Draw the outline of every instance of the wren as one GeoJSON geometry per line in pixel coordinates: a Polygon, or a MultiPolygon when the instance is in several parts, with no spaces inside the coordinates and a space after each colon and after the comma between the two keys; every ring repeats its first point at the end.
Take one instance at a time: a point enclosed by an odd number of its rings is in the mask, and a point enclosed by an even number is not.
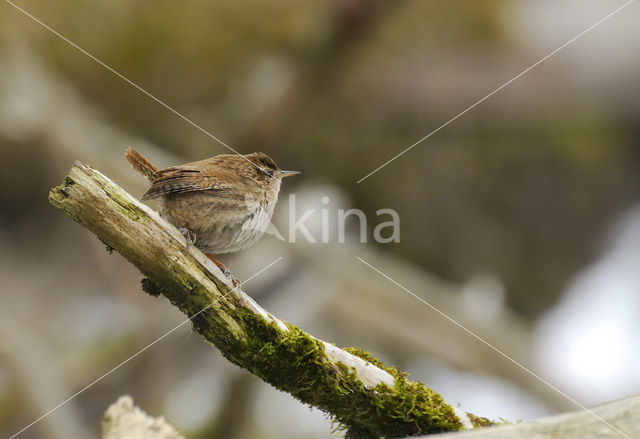
{"type": "Polygon", "coordinates": [[[133,148],[128,148],[124,156],[132,167],[150,181],[151,186],[142,196],[142,200],[157,199],[160,203],[160,214],[182,232],[186,239],[188,248],[191,244],[201,250],[228,276],[228,271],[213,255],[232,253],[248,248],[260,239],[270,222],[283,178],[300,172],[280,170],[270,157],[260,152],[243,155],[224,154],[201,160],[159,170],[133,148]]]}

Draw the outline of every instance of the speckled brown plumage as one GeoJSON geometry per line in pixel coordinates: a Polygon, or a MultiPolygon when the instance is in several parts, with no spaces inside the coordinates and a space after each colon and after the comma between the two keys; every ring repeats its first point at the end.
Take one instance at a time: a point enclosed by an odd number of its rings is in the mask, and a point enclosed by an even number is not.
{"type": "Polygon", "coordinates": [[[160,203],[160,214],[194,240],[196,247],[208,253],[219,254],[235,252],[251,246],[262,236],[271,219],[283,177],[297,173],[293,171],[281,171],[272,159],[262,152],[243,155],[220,155],[194,162],[159,170],[145,158],[130,147],[125,155],[127,161],[151,182],[150,188],[143,194],[142,199],[157,199],[160,203]]]}

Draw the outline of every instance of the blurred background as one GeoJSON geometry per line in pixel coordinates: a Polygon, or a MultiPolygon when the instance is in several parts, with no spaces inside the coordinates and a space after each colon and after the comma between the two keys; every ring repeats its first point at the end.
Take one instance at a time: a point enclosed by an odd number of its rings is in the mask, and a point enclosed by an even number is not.
{"type": "MultiPolygon", "coordinates": [[[[274,223],[281,232],[289,227],[288,194],[297,194],[297,209],[330,209],[360,208],[367,214],[369,241],[381,208],[395,209],[401,217],[400,243],[360,244],[357,226],[344,243],[288,243],[267,235],[249,251],[221,258],[239,279],[247,278],[281,255],[283,260],[242,288],[275,315],[337,345],[362,347],[442,393],[447,401],[477,415],[519,421],[577,408],[574,404],[356,260],[357,255],[587,406],[640,392],[640,156],[640,3],[630,6],[362,183],[355,182],[621,5],[623,0],[315,1],[129,1],[22,0],[21,7],[240,152],[264,151],[283,168],[301,170],[303,175],[285,181],[274,223]]],[[[47,204],[47,194],[78,158],[96,167],[139,197],[147,183],[122,160],[125,148],[132,145],[161,167],[228,152],[225,148],[5,2],[0,4],[0,434],[8,437],[185,319],[166,300],[141,293],[138,271],[116,254],[110,255],[95,237],[47,204]]],[[[102,412],[124,393],[152,415],[163,415],[190,438],[325,438],[334,434],[325,416],[276,391],[230,363],[185,325],[20,435],[24,438],[82,438],[98,436],[102,412]]],[[[317,217],[306,222],[317,238],[317,217]]]]}

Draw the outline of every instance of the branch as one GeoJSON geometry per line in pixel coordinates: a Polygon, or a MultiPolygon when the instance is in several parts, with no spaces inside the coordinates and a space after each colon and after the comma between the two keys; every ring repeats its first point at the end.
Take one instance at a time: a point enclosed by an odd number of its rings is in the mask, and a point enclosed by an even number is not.
{"type": "Polygon", "coordinates": [[[156,418],[150,416],[143,411],[138,407],[134,406],[132,398],[128,396],[122,396],[114,403],[110,405],[106,411],[102,420],[102,439],[184,439],[184,437],[170,424],[162,417],[156,418]]]}
{"type": "Polygon", "coordinates": [[[329,414],[351,438],[398,437],[458,430],[488,423],[486,419],[466,415],[445,402],[441,396],[422,384],[408,380],[405,374],[386,366],[366,352],[356,348],[340,349],[272,316],[241,290],[233,287],[217,267],[195,248],[187,250],[182,235],[154,211],[134,198],[98,171],[76,161],[62,185],[50,190],[49,201],[68,216],[88,229],[139,269],[144,274],[143,289],[153,295],[163,294],[192,320],[194,330],[217,347],[226,358],[282,391],[286,391],[304,403],[317,407],[329,414]]]}
{"type": "Polygon", "coordinates": [[[585,410],[548,417],[535,421],[509,425],[505,425],[465,432],[443,435],[447,439],[509,439],[513,438],[524,439],[552,438],[563,439],[573,438],[578,439],[596,438],[601,439],[628,439],[640,437],[640,396],[634,396],[628,398],[606,403],[593,408],[589,411],[585,410]]]}

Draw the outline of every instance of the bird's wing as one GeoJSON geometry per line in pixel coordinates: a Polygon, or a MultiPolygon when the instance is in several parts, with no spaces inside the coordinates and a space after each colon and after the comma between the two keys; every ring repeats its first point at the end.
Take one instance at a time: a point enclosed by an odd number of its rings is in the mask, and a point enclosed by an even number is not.
{"type": "Polygon", "coordinates": [[[150,199],[158,197],[165,194],[198,191],[223,191],[229,187],[229,181],[223,173],[209,173],[205,174],[203,171],[184,165],[163,169],[156,172],[151,187],[143,194],[142,199],[150,199]]]}

